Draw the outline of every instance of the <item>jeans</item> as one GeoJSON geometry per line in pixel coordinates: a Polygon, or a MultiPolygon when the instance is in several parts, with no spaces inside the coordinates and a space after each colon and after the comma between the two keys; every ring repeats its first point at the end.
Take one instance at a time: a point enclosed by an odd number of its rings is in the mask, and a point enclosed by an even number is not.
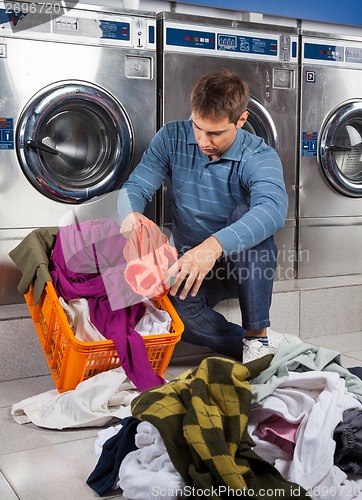
{"type": "MultiPolygon", "coordinates": [[[[242,340],[246,334],[246,330],[257,330],[270,325],[269,316],[276,265],[277,251],[273,235],[253,248],[227,257],[220,258],[204,280],[197,295],[193,297],[189,294],[183,301],[178,297],[183,285],[179,289],[177,295],[169,297],[185,326],[182,340],[192,344],[206,346],[215,352],[242,361],[242,340]],[[225,317],[213,309],[221,300],[238,297],[241,311],[241,325],[227,321],[225,317]]],[[[237,220],[246,212],[247,206],[238,206],[228,220],[228,225],[237,220]]]]}

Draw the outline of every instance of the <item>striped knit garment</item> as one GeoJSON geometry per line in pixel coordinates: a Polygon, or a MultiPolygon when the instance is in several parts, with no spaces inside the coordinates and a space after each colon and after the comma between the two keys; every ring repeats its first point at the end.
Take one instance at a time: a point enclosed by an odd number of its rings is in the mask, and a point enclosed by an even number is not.
{"type": "Polygon", "coordinates": [[[284,226],[288,202],[280,159],[274,149],[266,145],[263,139],[238,128],[234,143],[219,159],[212,161],[200,151],[195,139],[191,121],[178,121],[167,124],[157,133],[138,165],[120,191],[118,210],[121,220],[131,211],[143,212],[145,206],[165,179],[170,175],[173,219],[173,236],[176,248],[180,251],[185,251],[197,245],[211,235],[215,236],[221,244],[225,255],[253,247],[279,230],[284,226]],[[234,208],[240,205],[249,206],[249,211],[239,220],[227,227],[227,220],[234,208]]]}

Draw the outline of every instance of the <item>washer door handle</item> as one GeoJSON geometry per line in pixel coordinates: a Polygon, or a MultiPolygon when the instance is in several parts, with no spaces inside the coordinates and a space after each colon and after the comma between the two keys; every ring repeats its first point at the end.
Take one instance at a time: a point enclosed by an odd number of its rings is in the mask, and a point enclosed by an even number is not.
{"type": "Polygon", "coordinates": [[[27,145],[32,149],[37,150],[41,150],[48,153],[55,155],[59,155],[59,151],[54,148],[52,148],[41,142],[36,140],[35,140],[32,139],[27,141],[27,145]]]}
{"type": "Polygon", "coordinates": [[[332,145],[328,146],[325,146],[325,150],[340,151],[350,151],[353,149],[349,147],[338,146],[332,145]]]}

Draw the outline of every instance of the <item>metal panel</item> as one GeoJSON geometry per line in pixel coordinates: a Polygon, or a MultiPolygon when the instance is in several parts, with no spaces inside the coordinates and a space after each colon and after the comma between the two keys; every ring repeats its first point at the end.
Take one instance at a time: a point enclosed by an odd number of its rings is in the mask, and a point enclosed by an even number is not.
{"type": "MultiPolygon", "coordinates": [[[[330,67],[317,67],[313,65],[304,65],[302,73],[301,120],[302,148],[306,133],[315,133],[315,147],[318,147],[319,138],[324,121],[332,110],[341,103],[353,97],[357,98],[362,96],[361,85],[361,70],[330,67]],[[313,77],[314,81],[308,81],[313,77]]],[[[353,216],[362,215],[362,200],[347,197],[331,187],[327,180],[317,159],[317,150],[313,150],[309,156],[304,154],[301,149],[300,166],[300,217],[320,217],[353,216]]]]}
{"type": "MultiPolygon", "coordinates": [[[[358,111],[362,97],[361,83],[362,69],[362,40],[355,37],[348,39],[342,36],[338,39],[330,38],[326,35],[309,33],[302,36],[301,101],[300,123],[301,143],[299,169],[300,186],[299,197],[299,251],[298,278],[306,278],[343,275],[362,273],[362,197],[358,197],[358,188],[348,194],[346,190],[347,182],[338,187],[335,183],[343,177],[335,175],[332,183],[331,172],[324,172],[323,167],[330,168],[330,150],[340,146],[335,140],[337,131],[329,131],[327,127],[331,124],[336,128],[337,109],[351,109],[347,103],[358,102],[353,108],[353,120],[345,117],[343,123],[354,129],[355,135],[362,129],[362,112],[358,111]]],[[[357,153],[362,145],[358,144],[357,153]]],[[[358,163],[358,157],[352,160],[358,163]]],[[[337,158],[338,152],[332,154],[337,158]]],[[[356,178],[356,186],[360,182],[356,178]]]]}
{"type": "Polygon", "coordinates": [[[354,274],[362,274],[362,261],[361,257],[362,241],[362,217],[341,217],[339,218],[309,218],[300,220],[300,229],[299,267],[298,278],[308,278],[345,275],[354,274]]]}
{"type": "MultiPolygon", "coordinates": [[[[71,211],[71,205],[44,196],[26,178],[19,164],[14,140],[20,115],[29,101],[41,90],[58,82],[76,81],[95,86],[110,94],[121,105],[129,120],[131,136],[133,140],[133,155],[129,162],[128,171],[132,170],[139,161],[143,152],[156,132],[157,91],[155,21],[152,14],[140,12],[129,14],[116,11],[108,12],[103,8],[83,6],[55,19],[44,18],[38,26],[31,22],[30,16],[24,16],[18,24],[24,23],[21,30],[13,30],[6,24],[2,24],[0,40],[0,193],[2,206],[7,208],[0,213],[0,230],[5,235],[0,242],[0,269],[3,289],[0,295],[0,304],[14,301],[14,292],[16,271],[10,271],[11,262],[7,255],[8,251],[15,247],[24,234],[34,228],[60,225],[71,211]],[[10,130],[10,135],[1,136],[1,122],[10,130]]],[[[116,211],[109,209],[109,203],[97,205],[98,199],[93,199],[88,206],[96,217],[117,217],[116,211]]],[[[155,217],[155,203],[148,206],[148,215],[155,217]]],[[[94,99],[102,99],[101,92],[95,94],[94,99]]],[[[84,214],[84,208],[79,211],[84,214]]]]}
{"type": "Polygon", "coordinates": [[[274,238],[277,248],[278,256],[277,258],[276,281],[296,279],[297,275],[297,256],[298,258],[296,247],[296,221],[288,218],[283,229],[275,234],[274,238]]]}

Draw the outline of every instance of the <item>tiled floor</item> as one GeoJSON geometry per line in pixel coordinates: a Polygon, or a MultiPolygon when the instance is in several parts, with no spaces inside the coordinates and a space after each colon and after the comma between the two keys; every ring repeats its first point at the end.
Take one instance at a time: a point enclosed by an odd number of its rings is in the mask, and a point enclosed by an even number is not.
{"type": "MultiPolygon", "coordinates": [[[[86,485],[85,481],[97,462],[94,450],[94,443],[99,429],[92,429],[57,431],[43,429],[31,424],[19,425],[13,419],[10,412],[12,404],[31,396],[54,388],[51,375],[33,378],[10,381],[0,383],[0,440],[2,444],[0,450],[0,500],[88,500],[100,497],[86,485]]],[[[313,338],[312,343],[341,352],[344,367],[362,366],[362,332],[313,338]]],[[[170,366],[168,374],[169,379],[186,369],[191,361],[178,358],[170,366]]],[[[119,490],[112,495],[104,498],[121,498],[119,490]]]]}

